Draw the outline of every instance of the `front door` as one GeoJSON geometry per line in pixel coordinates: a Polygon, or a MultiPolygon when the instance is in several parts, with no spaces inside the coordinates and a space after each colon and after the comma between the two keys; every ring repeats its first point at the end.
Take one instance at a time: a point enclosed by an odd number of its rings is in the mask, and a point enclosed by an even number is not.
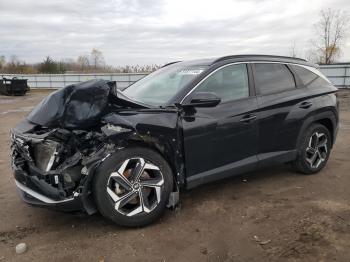
{"type": "Polygon", "coordinates": [[[195,92],[212,92],[221,98],[221,102],[215,107],[206,108],[202,107],[196,107],[191,110],[186,110],[182,118],[183,126],[187,181],[189,187],[233,175],[238,172],[248,171],[254,168],[257,162],[257,152],[258,136],[256,120],[257,100],[252,94],[248,74],[248,69],[246,64],[231,64],[223,67],[215,71],[201,82],[194,91],[186,98],[185,103],[189,103],[195,92]]]}

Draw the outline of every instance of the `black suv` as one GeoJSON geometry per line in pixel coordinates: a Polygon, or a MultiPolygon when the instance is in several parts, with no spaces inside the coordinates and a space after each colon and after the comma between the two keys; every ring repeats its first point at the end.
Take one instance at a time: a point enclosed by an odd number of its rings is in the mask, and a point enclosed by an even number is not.
{"type": "Polygon", "coordinates": [[[16,184],[24,200],[32,205],[53,207],[67,211],[83,210],[90,214],[96,211],[120,225],[131,226],[140,226],[148,224],[160,216],[167,206],[174,207],[178,202],[180,189],[189,188],[275,163],[291,163],[300,173],[311,174],[320,171],[326,164],[338,130],[338,104],[336,94],[337,89],[313,65],[305,60],[285,57],[257,55],[242,55],[168,64],[122,91],[117,90],[114,81],[96,80],[68,86],[49,95],[20,123],[12,131],[12,163],[16,184]]]}

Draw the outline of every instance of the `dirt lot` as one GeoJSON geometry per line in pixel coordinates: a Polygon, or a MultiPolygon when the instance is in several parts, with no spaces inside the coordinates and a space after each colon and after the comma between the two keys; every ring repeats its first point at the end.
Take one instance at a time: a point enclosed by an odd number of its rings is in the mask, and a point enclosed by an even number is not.
{"type": "Polygon", "coordinates": [[[0,261],[282,261],[350,261],[350,107],[350,92],[342,91],[340,95],[341,99],[341,127],[336,144],[326,168],[319,175],[305,176],[295,173],[287,166],[266,169],[201,187],[181,194],[182,206],[178,212],[168,210],[159,223],[140,229],[128,229],[117,227],[99,215],[89,217],[60,213],[28,206],[20,200],[16,192],[9,162],[9,130],[32,109],[47,93],[41,92],[33,92],[24,97],[0,97],[0,261]],[[21,242],[26,242],[29,250],[23,255],[15,255],[15,245],[21,242]]]}

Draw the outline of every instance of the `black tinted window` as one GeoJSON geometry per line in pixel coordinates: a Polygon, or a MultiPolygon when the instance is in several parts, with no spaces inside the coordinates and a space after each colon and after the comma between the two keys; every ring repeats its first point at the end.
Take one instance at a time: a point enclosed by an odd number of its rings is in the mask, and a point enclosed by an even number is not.
{"type": "Polygon", "coordinates": [[[300,78],[303,84],[308,87],[324,86],[328,86],[330,84],[325,79],[307,69],[300,66],[293,65],[292,67],[293,69],[297,74],[300,78]]]}
{"type": "Polygon", "coordinates": [[[244,98],[249,96],[249,88],[248,79],[247,68],[245,64],[239,64],[227,66],[217,71],[211,75],[201,83],[196,90],[196,92],[211,92],[215,93],[219,97],[220,97],[222,102],[240,99],[240,98],[244,98]]]}
{"type": "Polygon", "coordinates": [[[275,63],[258,63],[254,65],[255,71],[254,77],[257,87],[261,94],[267,94],[286,90],[290,89],[295,88],[295,81],[293,76],[291,72],[286,65],[275,63]]]}

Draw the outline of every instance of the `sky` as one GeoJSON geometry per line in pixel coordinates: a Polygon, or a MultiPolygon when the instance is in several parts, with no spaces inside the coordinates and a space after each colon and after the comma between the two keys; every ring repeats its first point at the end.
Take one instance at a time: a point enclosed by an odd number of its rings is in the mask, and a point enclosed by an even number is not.
{"type": "MultiPolygon", "coordinates": [[[[311,40],[315,34],[313,24],[317,22],[320,11],[329,7],[344,10],[350,14],[350,0],[210,0],[77,0],[0,0],[0,55],[10,56],[15,55],[21,60],[32,63],[41,61],[48,55],[55,59],[75,59],[80,55],[87,55],[93,47],[103,52],[106,63],[110,65],[160,64],[173,61],[215,57],[234,54],[263,54],[290,55],[291,46],[295,45],[298,56],[303,56],[312,46],[311,40]]],[[[350,34],[343,47],[341,61],[350,61],[350,34]]]]}

